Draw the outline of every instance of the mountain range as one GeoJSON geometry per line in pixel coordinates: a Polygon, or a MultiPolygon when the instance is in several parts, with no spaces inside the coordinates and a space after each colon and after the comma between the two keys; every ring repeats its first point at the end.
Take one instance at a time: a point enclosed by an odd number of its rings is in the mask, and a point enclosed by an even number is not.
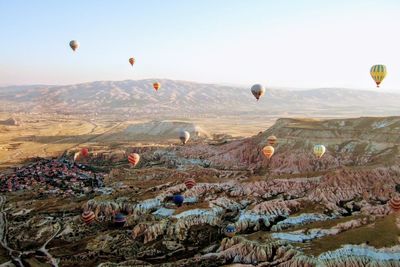
{"type": "Polygon", "coordinates": [[[54,86],[42,85],[0,87],[0,111],[11,112],[59,113],[68,114],[101,114],[138,117],[149,117],[168,116],[172,117],[199,116],[241,115],[255,115],[259,112],[264,116],[338,116],[399,115],[400,94],[374,91],[334,88],[323,88],[306,90],[274,89],[267,88],[264,96],[258,102],[252,95],[249,88],[163,79],[146,79],[144,80],[107,81],[100,81],[71,85],[54,86]],[[155,80],[161,83],[161,88],[156,92],[151,85],[155,80]]]}

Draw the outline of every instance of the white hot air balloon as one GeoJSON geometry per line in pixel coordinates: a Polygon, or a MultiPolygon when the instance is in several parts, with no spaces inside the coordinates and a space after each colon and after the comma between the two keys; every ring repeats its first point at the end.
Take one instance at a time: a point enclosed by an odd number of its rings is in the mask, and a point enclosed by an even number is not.
{"type": "Polygon", "coordinates": [[[188,131],[182,130],[179,133],[179,139],[181,140],[182,144],[186,144],[187,142],[190,138],[190,133],[188,131]]]}
{"type": "Polygon", "coordinates": [[[75,51],[79,48],[79,42],[76,40],[71,40],[69,44],[72,50],[75,51]]]}
{"type": "Polygon", "coordinates": [[[260,84],[256,84],[251,87],[251,91],[254,96],[257,100],[258,101],[261,96],[265,94],[265,88],[260,84]]]}

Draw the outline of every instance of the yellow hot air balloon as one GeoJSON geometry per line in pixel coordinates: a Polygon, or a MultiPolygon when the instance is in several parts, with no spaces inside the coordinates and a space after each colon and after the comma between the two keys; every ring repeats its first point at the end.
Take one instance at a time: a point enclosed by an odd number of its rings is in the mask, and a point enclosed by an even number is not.
{"type": "Polygon", "coordinates": [[[370,72],[371,76],[376,83],[378,88],[379,88],[380,83],[382,82],[385,77],[387,73],[386,66],[384,65],[375,65],[371,67],[370,72]]]}
{"type": "Polygon", "coordinates": [[[324,154],[326,151],[326,147],[323,145],[317,144],[319,145],[315,145],[313,149],[314,154],[317,158],[321,158],[324,154]]]}
{"type": "Polygon", "coordinates": [[[265,146],[262,150],[262,152],[265,157],[269,159],[273,156],[274,152],[274,147],[273,147],[269,145],[267,146],[265,146]]]}

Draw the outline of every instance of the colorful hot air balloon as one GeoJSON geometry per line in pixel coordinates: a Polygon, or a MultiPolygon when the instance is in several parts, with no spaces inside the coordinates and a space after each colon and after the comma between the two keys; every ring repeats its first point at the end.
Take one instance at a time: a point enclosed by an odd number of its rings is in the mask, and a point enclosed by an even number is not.
{"type": "Polygon", "coordinates": [[[140,159],[140,155],[136,153],[133,153],[129,155],[128,158],[129,164],[130,162],[133,166],[134,168],[137,165],[140,159]]]}
{"type": "Polygon", "coordinates": [[[178,207],[181,206],[184,200],[184,197],[182,195],[178,194],[177,195],[173,195],[172,200],[178,207]]]}
{"type": "Polygon", "coordinates": [[[87,210],[83,212],[81,216],[82,221],[86,224],[90,224],[94,221],[96,217],[93,211],[87,210]]]}
{"type": "Polygon", "coordinates": [[[87,157],[89,154],[89,152],[88,148],[82,148],[80,153],[82,153],[80,154],[84,157],[87,157]]]}
{"type": "Polygon", "coordinates": [[[188,131],[182,130],[179,133],[179,139],[181,140],[182,144],[186,144],[187,140],[188,141],[190,137],[190,133],[188,131]]]}
{"type": "Polygon", "coordinates": [[[313,151],[314,155],[318,158],[321,158],[324,154],[326,151],[326,147],[324,145],[318,144],[314,146],[313,151]]]}
{"type": "Polygon", "coordinates": [[[389,205],[391,209],[395,212],[396,212],[400,211],[400,196],[396,196],[392,197],[389,201],[389,205]]]}
{"type": "Polygon", "coordinates": [[[75,51],[78,49],[80,44],[79,43],[79,42],[75,40],[71,40],[69,44],[72,50],[75,51]]]}
{"type": "Polygon", "coordinates": [[[125,215],[121,213],[117,213],[114,217],[114,220],[113,221],[115,226],[118,227],[123,227],[125,225],[126,221],[127,220],[125,215]]]}
{"type": "Polygon", "coordinates": [[[236,227],[233,225],[231,224],[229,225],[225,228],[224,233],[227,237],[233,237],[236,233],[236,227]]]}
{"type": "Polygon", "coordinates": [[[134,65],[135,61],[135,60],[132,56],[130,59],[129,57],[129,62],[131,65],[132,67],[134,65]]]}
{"type": "Polygon", "coordinates": [[[269,159],[273,156],[274,152],[274,148],[272,146],[268,145],[269,146],[265,146],[262,150],[263,155],[267,158],[269,159]]]}
{"type": "Polygon", "coordinates": [[[161,86],[162,85],[158,82],[154,82],[156,83],[153,83],[153,88],[157,91],[161,86]]]}
{"type": "Polygon", "coordinates": [[[256,84],[251,87],[251,91],[254,96],[257,100],[258,101],[261,96],[264,95],[265,91],[265,88],[260,84],[256,84]]]}
{"type": "Polygon", "coordinates": [[[188,178],[184,180],[184,183],[187,189],[189,189],[193,188],[196,184],[195,180],[192,178],[188,178]]]}
{"type": "Polygon", "coordinates": [[[277,140],[276,136],[272,135],[268,137],[267,140],[268,145],[273,146],[276,144],[277,140]]]}
{"type": "Polygon", "coordinates": [[[384,65],[375,65],[371,67],[370,72],[371,76],[376,83],[377,87],[379,88],[380,83],[382,82],[385,77],[387,73],[386,66],[384,65]]]}

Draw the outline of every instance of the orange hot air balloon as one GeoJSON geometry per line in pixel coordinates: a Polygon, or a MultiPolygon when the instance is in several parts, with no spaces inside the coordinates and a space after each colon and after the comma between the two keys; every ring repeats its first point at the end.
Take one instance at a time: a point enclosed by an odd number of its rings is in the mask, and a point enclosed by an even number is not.
{"type": "Polygon", "coordinates": [[[134,65],[135,61],[135,60],[132,56],[130,59],[129,57],[129,62],[131,65],[132,67],[134,65]]]}
{"type": "Polygon", "coordinates": [[[188,178],[186,179],[185,179],[184,183],[187,189],[189,189],[193,188],[196,184],[195,180],[192,178],[188,178]]]}
{"type": "Polygon", "coordinates": [[[269,159],[273,156],[274,152],[274,148],[272,146],[268,145],[269,146],[265,146],[262,150],[263,155],[267,158],[269,159]]]}
{"type": "Polygon", "coordinates": [[[396,196],[392,197],[389,201],[389,205],[392,210],[396,212],[400,211],[400,196],[396,196]]]}
{"type": "Polygon", "coordinates": [[[154,82],[156,83],[153,83],[153,88],[157,91],[161,86],[162,85],[158,82],[154,82]]]}
{"type": "Polygon", "coordinates": [[[81,154],[83,157],[87,157],[89,155],[89,151],[88,148],[82,148],[81,150],[81,154]]]}
{"type": "Polygon", "coordinates": [[[136,153],[133,153],[129,155],[128,158],[129,163],[130,163],[135,167],[138,163],[140,159],[140,155],[136,153]]]}
{"type": "Polygon", "coordinates": [[[276,136],[272,135],[267,138],[268,145],[273,146],[276,144],[277,140],[276,136]]]}

